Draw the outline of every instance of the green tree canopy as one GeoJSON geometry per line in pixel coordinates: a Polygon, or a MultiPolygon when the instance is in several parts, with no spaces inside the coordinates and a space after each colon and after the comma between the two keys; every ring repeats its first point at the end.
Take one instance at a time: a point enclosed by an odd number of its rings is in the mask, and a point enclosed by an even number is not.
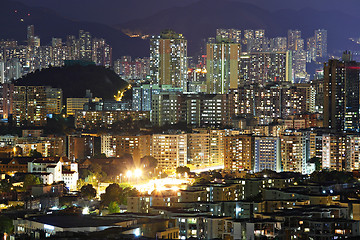
{"type": "Polygon", "coordinates": [[[94,198],[96,195],[96,190],[93,186],[92,184],[89,184],[82,186],[80,192],[81,190],[81,196],[85,198],[90,199],[94,198]]]}
{"type": "Polygon", "coordinates": [[[11,234],[13,231],[14,230],[13,221],[9,218],[5,216],[0,216],[0,235],[2,236],[5,234],[3,233],[11,234]]]}
{"type": "Polygon", "coordinates": [[[34,150],[34,149],[30,151],[29,156],[33,158],[42,158],[43,157],[41,153],[36,150],[34,150]]]}
{"type": "Polygon", "coordinates": [[[322,184],[327,182],[346,183],[350,183],[355,181],[355,180],[351,172],[335,171],[328,171],[325,170],[321,171],[317,171],[313,172],[310,176],[310,181],[322,184]]]}
{"type": "Polygon", "coordinates": [[[10,192],[12,187],[12,185],[8,180],[4,179],[0,181],[0,192],[10,192]]]}
{"type": "Polygon", "coordinates": [[[176,173],[181,174],[189,173],[188,174],[190,173],[190,168],[185,166],[180,166],[176,168],[176,173]]]}
{"type": "Polygon", "coordinates": [[[135,189],[131,187],[122,187],[118,185],[120,184],[114,183],[112,184],[111,184],[106,188],[105,193],[101,195],[101,202],[102,206],[108,206],[111,202],[115,202],[120,205],[124,204],[125,206],[127,203],[127,197],[130,196],[137,196],[139,192],[135,189]]]}
{"type": "Polygon", "coordinates": [[[158,163],[157,159],[151,156],[146,156],[142,158],[141,158],[140,162],[143,167],[148,169],[155,168],[157,167],[158,163]]]}
{"type": "Polygon", "coordinates": [[[111,202],[110,203],[108,207],[108,210],[110,214],[113,213],[118,213],[120,212],[120,208],[118,204],[116,203],[118,202],[113,201],[111,202]]]}
{"type": "Polygon", "coordinates": [[[30,186],[34,185],[38,185],[42,183],[41,179],[38,177],[32,174],[27,174],[24,179],[24,183],[23,185],[24,189],[28,189],[30,186]]]}

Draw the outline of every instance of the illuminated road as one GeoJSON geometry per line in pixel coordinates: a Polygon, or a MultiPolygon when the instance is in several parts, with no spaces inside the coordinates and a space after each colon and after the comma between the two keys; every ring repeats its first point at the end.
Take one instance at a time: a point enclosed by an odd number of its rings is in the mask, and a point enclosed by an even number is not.
{"type": "Polygon", "coordinates": [[[212,166],[203,168],[191,169],[191,172],[193,172],[197,173],[210,171],[215,170],[224,169],[224,165],[216,165],[212,166]]]}
{"type": "Polygon", "coordinates": [[[148,182],[144,183],[135,184],[133,185],[138,191],[142,192],[146,192],[150,194],[152,191],[156,190],[160,191],[169,190],[174,190],[185,189],[186,185],[190,183],[190,179],[188,178],[180,178],[168,177],[166,178],[149,180],[148,182]]]}

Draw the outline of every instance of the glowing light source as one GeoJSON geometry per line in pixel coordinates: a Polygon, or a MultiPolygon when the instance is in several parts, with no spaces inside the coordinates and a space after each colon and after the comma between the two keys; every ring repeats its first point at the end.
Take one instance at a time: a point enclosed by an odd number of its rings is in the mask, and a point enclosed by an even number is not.
{"type": "Polygon", "coordinates": [[[82,213],[84,215],[88,215],[89,213],[89,209],[90,208],[87,207],[83,208],[82,213]]]}
{"type": "Polygon", "coordinates": [[[140,177],[142,174],[142,170],[140,169],[135,169],[134,174],[136,177],[140,177]]]}

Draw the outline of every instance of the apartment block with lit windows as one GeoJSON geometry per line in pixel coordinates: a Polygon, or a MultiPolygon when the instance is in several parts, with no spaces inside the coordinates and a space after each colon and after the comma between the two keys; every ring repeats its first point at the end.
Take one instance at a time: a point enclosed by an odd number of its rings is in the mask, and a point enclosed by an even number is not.
{"type": "Polygon", "coordinates": [[[236,136],[224,136],[224,169],[229,170],[239,171],[248,170],[253,170],[254,164],[254,139],[252,136],[244,135],[240,135],[236,136]]]}
{"type": "Polygon", "coordinates": [[[170,172],[175,171],[177,167],[182,166],[187,166],[187,134],[155,134],[152,136],[151,151],[151,155],[158,160],[158,167],[165,171],[170,172]]]}
{"type": "Polygon", "coordinates": [[[150,39],[150,78],[153,83],[163,85],[171,85],[174,87],[180,87],[186,90],[187,88],[187,41],[182,34],[178,34],[171,30],[167,30],[162,32],[159,36],[152,36],[150,39]]]}
{"type": "Polygon", "coordinates": [[[299,172],[305,174],[307,173],[307,164],[309,157],[309,153],[308,149],[309,142],[305,134],[301,132],[293,132],[289,131],[284,133],[281,137],[281,150],[282,170],[292,172],[299,172]]]}
{"type": "Polygon", "coordinates": [[[324,134],[323,136],[322,161],[322,168],[325,169],[340,171],[345,171],[346,169],[346,138],[347,137],[342,134],[338,133],[339,134],[324,134]]]}

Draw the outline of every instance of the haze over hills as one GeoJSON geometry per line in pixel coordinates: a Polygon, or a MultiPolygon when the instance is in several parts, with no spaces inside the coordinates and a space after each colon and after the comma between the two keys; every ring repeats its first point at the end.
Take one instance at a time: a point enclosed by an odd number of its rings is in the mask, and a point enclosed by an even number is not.
{"type": "Polygon", "coordinates": [[[54,10],[62,14],[62,16],[72,19],[82,21],[92,21],[112,25],[144,17],[150,16],[161,10],[177,6],[184,6],[198,0],[150,0],[100,0],[75,0],[77,1],[69,0],[53,1],[45,0],[16,0],[25,4],[42,7],[54,10]]]}
{"type": "MultiPolygon", "coordinates": [[[[176,1],[155,0],[162,6],[155,7],[150,4],[149,11],[145,10],[149,5],[148,1],[138,0],[129,2],[108,0],[103,4],[99,6],[98,12],[92,10],[95,3],[90,0],[89,5],[84,5],[80,15],[84,12],[92,11],[93,20],[97,22],[110,6],[118,6],[117,21],[112,20],[113,26],[92,22],[85,22],[75,21],[61,15],[68,15],[64,8],[59,6],[59,12],[45,8],[47,6],[54,8],[62,4],[67,6],[71,3],[67,0],[61,2],[37,1],[35,5],[44,7],[30,7],[26,5],[35,1],[22,1],[26,4],[10,0],[0,0],[2,5],[0,9],[0,19],[3,23],[0,39],[12,38],[24,43],[26,36],[26,26],[31,24],[35,25],[35,34],[40,36],[42,45],[49,44],[52,37],[61,37],[65,39],[66,35],[78,35],[78,30],[83,29],[90,32],[95,37],[103,37],[113,48],[113,60],[123,55],[140,56],[149,56],[149,46],[148,41],[137,38],[130,38],[124,34],[122,30],[140,31],[146,34],[158,34],[163,30],[169,28],[183,34],[188,40],[188,55],[194,55],[199,51],[202,39],[214,36],[217,28],[260,29],[266,29],[266,37],[287,36],[287,29],[301,29],[303,38],[307,38],[313,35],[314,29],[323,28],[328,29],[328,44],[329,52],[340,50],[335,53],[339,55],[342,50],[349,49],[353,51],[360,51],[360,46],[349,40],[350,37],[360,37],[359,31],[356,25],[360,21],[360,17],[333,10],[331,6],[326,6],[324,11],[314,9],[309,7],[298,10],[291,3],[283,4],[290,9],[283,9],[279,7],[283,0],[274,0],[272,10],[265,10],[271,7],[267,1],[261,0],[250,1],[246,0],[186,0],[176,4],[176,1]],[[139,19],[116,24],[127,19],[133,19],[138,17],[139,19]],[[129,14],[134,11],[138,14],[129,14]]],[[[345,0],[346,4],[340,8],[348,9],[353,5],[357,8],[353,0],[345,0]]],[[[74,2],[71,6],[75,7],[84,1],[80,0],[74,2]]],[[[306,0],[302,6],[311,6],[310,0],[306,0]]],[[[316,2],[313,6],[319,9],[320,3],[316,2]]],[[[110,11],[107,15],[115,15],[110,11]]],[[[87,18],[82,19],[91,19],[90,14],[87,18]]]]}
{"type": "Polygon", "coordinates": [[[269,11],[249,3],[238,2],[226,0],[202,0],[183,7],[176,7],[162,11],[150,17],[145,18],[128,22],[117,26],[120,29],[140,30],[144,33],[149,34],[157,34],[164,29],[170,28],[180,33],[183,33],[189,41],[188,45],[190,54],[196,52],[199,47],[200,40],[215,35],[216,28],[260,29],[265,29],[267,37],[287,36],[287,29],[300,29],[304,38],[312,36],[315,29],[323,28],[328,30],[328,47],[330,51],[341,49],[349,49],[356,50],[360,48],[347,39],[353,37],[360,36],[359,30],[356,26],[360,18],[337,11],[320,11],[309,8],[305,8],[301,10],[285,10],[269,11]]]}
{"type": "Polygon", "coordinates": [[[26,36],[26,27],[29,25],[35,25],[35,34],[41,38],[41,45],[50,44],[52,37],[61,37],[65,43],[66,35],[74,35],[78,37],[79,30],[82,29],[91,33],[93,37],[103,38],[113,47],[113,58],[115,59],[123,55],[142,56],[148,56],[148,45],[147,41],[141,39],[131,38],[127,36],[119,30],[104,24],[89,22],[81,22],[68,19],[61,16],[54,11],[48,9],[36,7],[30,7],[24,4],[15,1],[5,0],[0,0],[0,22],[2,22],[0,35],[0,39],[14,39],[19,41],[19,44],[25,44],[26,36]]]}
{"type": "MultiPolygon", "coordinates": [[[[200,0],[130,0],[102,0],[100,5],[98,0],[60,0],[62,1],[56,0],[51,1],[47,0],[15,0],[28,5],[42,7],[54,10],[65,17],[82,21],[89,21],[105,23],[110,25],[123,23],[128,21],[151,16],[162,10],[178,6],[184,6],[192,4],[200,0]]],[[[284,9],[300,10],[304,8],[311,8],[317,10],[326,11],[337,10],[357,17],[360,10],[360,5],[358,4],[358,0],[342,0],[340,3],[339,0],[303,0],[299,1],[293,0],[230,0],[236,2],[245,2],[250,3],[267,10],[274,11],[284,9]]]]}

